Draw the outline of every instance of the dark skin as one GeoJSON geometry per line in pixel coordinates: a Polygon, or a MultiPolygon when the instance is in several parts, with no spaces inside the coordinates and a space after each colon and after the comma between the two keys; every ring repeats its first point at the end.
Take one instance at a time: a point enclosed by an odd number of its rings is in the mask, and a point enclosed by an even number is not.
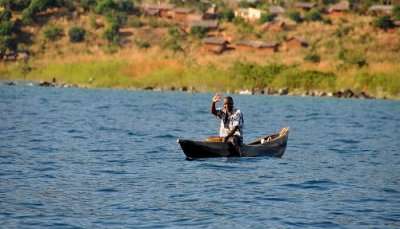
{"type": "MultiPolygon", "coordinates": [[[[224,98],[223,110],[227,112],[229,115],[232,114],[234,106],[233,100],[230,98],[224,98]]],[[[219,95],[215,95],[212,100],[211,109],[211,113],[216,116],[217,116],[217,112],[215,104],[221,100],[221,96],[219,95]]],[[[230,131],[226,137],[224,137],[224,142],[226,142],[230,137],[234,135],[234,134],[238,129],[240,127],[236,126],[230,131]]]]}

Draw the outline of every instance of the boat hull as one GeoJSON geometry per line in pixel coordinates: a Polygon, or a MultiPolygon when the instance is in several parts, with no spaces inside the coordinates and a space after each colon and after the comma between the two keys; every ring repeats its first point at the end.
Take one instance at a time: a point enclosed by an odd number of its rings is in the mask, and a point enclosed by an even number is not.
{"type": "Polygon", "coordinates": [[[241,146],[241,156],[234,150],[232,146],[227,143],[219,142],[195,141],[192,140],[178,139],[177,143],[178,142],[187,158],[191,159],[200,158],[223,157],[239,157],[237,156],[246,157],[267,156],[278,157],[282,157],[286,149],[288,136],[288,130],[283,134],[277,134],[266,136],[255,141],[249,144],[245,144],[241,146]],[[261,141],[261,139],[267,139],[273,137],[273,139],[265,142],[261,141]]]}

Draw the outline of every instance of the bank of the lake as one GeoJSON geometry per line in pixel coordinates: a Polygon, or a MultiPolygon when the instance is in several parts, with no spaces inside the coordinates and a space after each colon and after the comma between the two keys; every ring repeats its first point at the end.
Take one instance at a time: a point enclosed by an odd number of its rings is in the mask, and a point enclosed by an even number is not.
{"type": "Polygon", "coordinates": [[[27,80],[39,82],[51,82],[55,80],[57,85],[74,85],[78,87],[93,88],[122,88],[160,90],[178,90],[200,92],[220,92],[291,95],[332,96],[342,97],[381,98],[400,99],[400,67],[383,71],[372,71],[368,66],[364,68],[345,68],[334,71],[322,71],[316,67],[292,64],[292,65],[270,62],[257,62],[244,59],[233,60],[224,58],[201,62],[181,56],[172,54],[138,59],[115,55],[111,55],[99,58],[80,56],[75,59],[71,58],[50,60],[46,59],[31,61],[27,63],[19,62],[0,66],[0,80],[27,80]]]}

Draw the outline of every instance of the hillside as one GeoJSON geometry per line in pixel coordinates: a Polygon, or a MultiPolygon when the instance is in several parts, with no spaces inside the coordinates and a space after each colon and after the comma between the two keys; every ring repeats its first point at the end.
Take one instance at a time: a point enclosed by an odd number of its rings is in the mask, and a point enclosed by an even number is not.
{"type": "Polygon", "coordinates": [[[353,92],[364,92],[375,97],[400,98],[400,28],[396,27],[397,17],[395,13],[385,17],[373,15],[353,9],[331,13],[327,9],[335,5],[314,5],[315,9],[305,11],[290,4],[282,8],[287,12],[276,14],[271,13],[272,6],[265,3],[257,5],[244,5],[233,8],[217,0],[199,5],[188,0],[185,5],[159,5],[129,1],[65,1],[43,1],[43,5],[35,6],[34,1],[21,1],[2,2],[0,52],[2,60],[0,64],[0,79],[9,80],[21,79],[40,81],[50,81],[54,78],[59,82],[89,87],[148,88],[168,89],[181,88],[199,91],[235,91],[244,90],[268,92],[282,90],[295,94],[343,91],[350,88],[353,92]],[[260,9],[261,18],[253,19],[231,14],[239,9],[249,8],[260,9]],[[207,43],[208,37],[223,39],[223,43],[207,43]],[[218,21],[216,29],[207,23],[199,24],[199,21],[218,21]],[[197,18],[209,14],[211,19],[197,18]]]}

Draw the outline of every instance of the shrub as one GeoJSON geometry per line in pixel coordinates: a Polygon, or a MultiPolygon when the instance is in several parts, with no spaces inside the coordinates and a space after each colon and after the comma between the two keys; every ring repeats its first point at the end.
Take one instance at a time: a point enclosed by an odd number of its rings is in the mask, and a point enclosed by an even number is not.
{"type": "Polygon", "coordinates": [[[313,9],[311,10],[305,14],[305,19],[308,21],[322,21],[323,19],[321,12],[317,9],[313,9]]]}
{"type": "Polygon", "coordinates": [[[163,45],[163,48],[171,50],[175,52],[183,51],[183,49],[181,46],[181,41],[182,39],[181,34],[178,29],[179,28],[174,27],[170,27],[168,31],[168,35],[163,42],[162,47],[163,45]]]}
{"type": "Polygon", "coordinates": [[[190,33],[192,35],[200,39],[205,37],[207,34],[208,30],[206,28],[197,26],[195,26],[191,28],[190,33]]]}
{"type": "Polygon", "coordinates": [[[103,34],[104,38],[108,40],[110,42],[116,44],[120,41],[119,30],[119,26],[116,24],[111,24],[104,32],[103,34]]]}
{"type": "Polygon", "coordinates": [[[282,87],[286,87],[294,89],[300,89],[311,90],[320,89],[325,90],[329,89],[332,90],[335,88],[336,80],[336,75],[333,73],[326,73],[312,70],[302,71],[296,68],[292,69],[284,72],[277,77],[274,83],[282,87]]]}
{"type": "Polygon", "coordinates": [[[30,8],[26,8],[26,9],[22,11],[22,19],[21,19],[23,24],[27,25],[32,24],[34,20],[33,19],[34,13],[32,9],[30,8]]]}
{"type": "Polygon", "coordinates": [[[239,33],[248,34],[254,32],[254,28],[250,23],[246,22],[243,18],[239,17],[236,17],[233,21],[233,23],[237,26],[238,30],[239,33]]]}
{"type": "Polygon", "coordinates": [[[85,40],[86,30],[80,27],[73,27],[71,28],[70,29],[68,33],[69,37],[69,38],[71,42],[76,43],[84,41],[85,40]]]}
{"type": "Polygon", "coordinates": [[[95,11],[100,14],[108,13],[109,12],[113,9],[117,8],[117,6],[113,0],[100,0],[99,2],[98,0],[95,9],[95,11]]]}
{"type": "Polygon", "coordinates": [[[136,38],[135,43],[138,48],[146,49],[151,47],[149,46],[151,46],[149,42],[141,40],[142,39],[137,39],[136,38]]]}
{"type": "Polygon", "coordinates": [[[301,23],[303,20],[301,16],[300,12],[293,10],[288,12],[288,17],[292,20],[298,23],[301,23]]]}
{"type": "Polygon", "coordinates": [[[45,38],[48,40],[54,41],[58,39],[62,36],[63,30],[61,28],[54,26],[48,26],[48,27],[44,29],[43,33],[45,38]]]}
{"type": "Polygon", "coordinates": [[[311,53],[307,54],[304,58],[305,61],[308,61],[314,63],[319,63],[321,59],[319,55],[315,53],[311,53]]]}
{"type": "Polygon", "coordinates": [[[248,62],[236,62],[230,70],[234,77],[241,81],[245,83],[256,85],[258,87],[263,87],[270,84],[275,78],[279,74],[287,68],[286,66],[274,64],[266,65],[260,65],[248,62]]]}
{"type": "Polygon", "coordinates": [[[263,24],[264,23],[273,21],[276,16],[277,15],[267,13],[263,13],[260,18],[259,21],[260,24],[263,24]]]}
{"type": "Polygon", "coordinates": [[[96,0],[80,0],[79,2],[81,6],[84,10],[88,10],[93,9],[96,5],[96,0]]]}
{"type": "Polygon", "coordinates": [[[397,5],[393,8],[392,13],[395,20],[400,20],[400,5],[397,5]]]}
{"type": "Polygon", "coordinates": [[[14,38],[11,36],[0,36],[0,55],[2,55],[8,50],[16,50],[17,46],[15,38],[14,38]]]}
{"type": "Polygon", "coordinates": [[[375,27],[386,30],[392,28],[396,27],[395,26],[393,22],[390,17],[390,16],[385,15],[385,16],[378,17],[374,22],[375,27]]]}
{"type": "Polygon", "coordinates": [[[9,10],[6,9],[1,12],[0,13],[0,22],[6,21],[10,21],[10,20],[12,17],[12,12],[9,10]]]}
{"type": "Polygon", "coordinates": [[[3,21],[5,22],[0,22],[0,36],[4,36],[11,35],[14,31],[14,23],[11,21],[3,21]]]}
{"type": "Polygon", "coordinates": [[[24,9],[30,5],[31,0],[1,0],[0,2],[0,6],[1,6],[7,9],[11,10],[20,11],[24,9]]]}
{"type": "Polygon", "coordinates": [[[139,18],[135,17],[131,17],[133,18],[129,18],[128,21],[128,25],[135,28],[139,28],[143,26],[143,25],[142,21],[139,18]]]}
{"type": "Polygon", "coordinates": [[[361,68],[368,65],[368,63],[363,53],[351,51],[343,49],[339,51],[338,58],[344,62],[346,64],[355,65],[361,68]]]}
{"type": "Polygon", "coordinates": [[[99,0],[96,5],[95,10],[97,13],[102,14],[107,14],[113,11],[120,12],[129,12],[133,10],[133,5],[132,1],[128,0],[99,0]]]}
{"type": "Polygon", "coordinates": [[[232,9],[226,8],[225,9],[224,8],[220,14],[220,19],[223,20],[230,22],[232,22],[235,17],[235,15],[232,9]]]}

